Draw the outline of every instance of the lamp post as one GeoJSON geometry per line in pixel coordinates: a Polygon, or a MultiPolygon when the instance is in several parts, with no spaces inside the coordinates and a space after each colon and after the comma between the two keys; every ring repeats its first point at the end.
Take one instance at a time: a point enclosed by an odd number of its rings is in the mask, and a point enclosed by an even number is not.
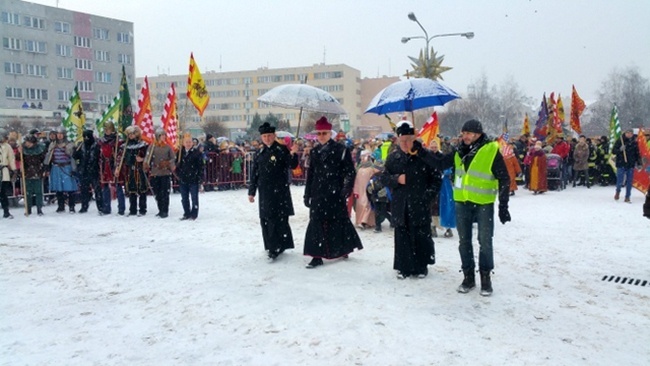
{"type": "Polygon", "coordinates": [[[424,36],[418,36],[404,37],[400,40],[404,44],[408,42],[412,39],[424,39],[426,42],[426,46],[425,61],[429,62],[428,61],[429,53],[429,44],[432,39],[441,37],[460,36],[465,38],[470,39],[474,38],[474,32],[455,33],[437,34],[430,37],[429,38],[428,33],[418,20],[414,13],[410,12],[408,15],[409,19],[417,23],[424,33],[424,36]]]}

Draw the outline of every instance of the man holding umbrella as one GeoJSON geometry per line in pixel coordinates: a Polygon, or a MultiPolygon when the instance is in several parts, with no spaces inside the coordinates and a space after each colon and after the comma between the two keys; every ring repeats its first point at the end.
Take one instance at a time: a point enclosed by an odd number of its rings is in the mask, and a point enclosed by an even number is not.
{"type": "Polygon", "coordinates": [[[322,117],[317,121],[315,126],[318,144],[310,153],[310,165],[308,170],[304,196],[304,203],[310,210],[310,219],[306,232],[304,244],[304,254],[313,258],[306,268],[314,268],[323,264],[323,259],[347,258],[348,254],[354,250],[363,248],[359,237],[348,215],[346,200],[352,192],[355,176],[355,170],[351,155],[347,148],[331,139],[332,124],[328,122],[326,117],[322,117]]]}
{"type": "Polygon", "coordinates": [[[274,261],[284,250],[294,248],[293,236],[288,220],[294,213],[290,189],[290,179],[288,173],[289,169],[295,169],[299,162],[297,153],[298,145],[294,144],[290,150],[285,146],[276,141],[275,127],[266,122],[259,127],[261,138],[263,143],[253,159],[252,166],[251,180],[248,192],[248,198],[251,203],[255,202],[255,193],[259,188],[259,213],[263,236],[264,246],[268,253],[269,261],[274,261]]]}

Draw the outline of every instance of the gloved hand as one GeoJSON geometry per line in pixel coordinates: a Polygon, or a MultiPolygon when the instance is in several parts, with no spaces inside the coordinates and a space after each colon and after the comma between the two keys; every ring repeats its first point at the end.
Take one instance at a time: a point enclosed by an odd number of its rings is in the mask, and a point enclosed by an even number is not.
{"type": "Polygon", "coordinates": [[[619,149],[621,152],[625,150],[625,145],[622,145],[619,149]]]}
{"type": "Polygon", "coordinates": [[[309,208],[311,205],[310,198],[306,196],[304,196],[303,199],[304,205],[309,208]]]}
{"type": "Polygon", "coordinates": [[[414,142],[413,140],[413,145],[411,151],[416,155],[420,155],[424,149],[423,148],[422,143],[419,141],[415,140],[414,142]]]}
{"type": "Polygon", "coordinates": [[[498,213],[499,217],[501,223],[504,224],[507,222],[511,221],[511,217],[509,213],[507,205],[499,205],[498,213]]]}

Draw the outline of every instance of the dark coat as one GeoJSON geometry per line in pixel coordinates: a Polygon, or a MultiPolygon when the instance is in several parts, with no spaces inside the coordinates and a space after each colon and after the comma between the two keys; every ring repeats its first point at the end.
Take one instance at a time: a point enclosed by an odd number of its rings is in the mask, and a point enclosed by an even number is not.
{"type": "Polygon", "coordinates": [[[281,216],[293,216],[294,212],[291,195],[290,188],[289,170],[297,167],[299,162],[297,154],[291,155],[286,146],[282,145],[276,141],[269,147],[263,146],[254,156],[252,163],[250,182],[248,193],[249,196],[254,196],[259,189],[259,196],[258,201],[260,218],[269,218],[281,216]]]}
{"type": "Polygon", "coordinates": [[[181,153],[181,158],[179,163],[177,164],[176,171],[180,184],[200,184],[202,180],[203,170],[203,155],[197,148],[193,147],[187,152],[183,146],[181,153]]]}
{"type": "Polygon", "coordinates": [[[83,142],[78,146],[73,154],[73,158],[77,160],[77,171],[81,178],[87,180],[99,179],[99,165],[100,147],[93,137],[83,142]]]}
{"type": "Polygon", "coordinates": [[[136,140],[130,140],[125,144],[123,167],[126,173],[125,180],[125,190],[127,194],[145,194],[149,189],[149,185],[147,175],[144,171],[144,162],[138,162],[136,158],[139,157],[145,159],[148,146],[144,141],[136,140]]]}
{"type": "MultiPolygon", "coordinates": [[[[407,224],[417,226],[430,225],[431,221],[430,205],[436,194],[440,189],[441,179],[440,171],[426,163],[423,157],[427,155],[434,155],[430,150],[422,149],[418,155],[412,155],[405,153],[399,148],[391,152],[387,158],[382,178],[382,182],[390,188],[392,196],[391,209],[394,224],[399,227],[407,224]],[[406,185],[398,184],[398,177],[402,174],[406,174],[406,185]]],[[[420,144],[416,140],[413,144],[420,144]]]]}
{"type": "Polygon", "coordinates": [[[634,168],[639,161],[639,151],[637,142],[634,137],[627,139],[624,134],[622,137],[623,142],[621,142],[621,138],[617,139],[613,146],[612,151],[616,156],[616,168],[634,168]],[[623,150],[621,150],[621,146],[625,146],[623,150]]]}
{"type": "Polygon", "coordinates": [[[45,171],[44,162],[46,151],[47,151],[45,145],[42,143],[38,143],[29,148],[27,148],[23,143],[23,161],[25,172],[25,179],[42,179],[45,171]]]}
{"type": "Polygon", "coordinates": [[[310,200],[310,219],[323,219],[327,220],[334,219],[349,218],[345,199],[352,193],[356,173],[350,152],[345,146],[330,139],[326,144],[315,147],[310,154],[310,165],[308,170],[304,196],[305,201],[310,200]]]}

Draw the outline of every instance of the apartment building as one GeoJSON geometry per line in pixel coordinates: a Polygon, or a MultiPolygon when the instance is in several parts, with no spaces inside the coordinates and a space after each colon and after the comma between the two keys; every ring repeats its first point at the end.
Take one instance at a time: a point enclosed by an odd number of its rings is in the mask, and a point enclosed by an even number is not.
{"type": "MultiPolygon", "coordinates": [[[[258,102],[257,98],[273,88],[279,85],[305,82],[328,92],[338,100],[348,114],[339,116],[338,121],[341,127],[347,131],[352,131],[360,124],[362,111],[360,81],[360,71],[344,64],[333,65],[317,64],[312,66],[302,67],[269,69],[265,67],[256,70],[225,72],[201,71],[210,97],[210,102],[203,116],[203,120],[212,118],[219,121],[234,134],[242,133],[251,123],[256,112],[263,118],[270,113],[282,120],[288,121],[294,129],[297,125],[300,110],[277,107],[258,102]]],[[[196,111],[188,102],[185,93],[187,89],[187,74],[167,75],[148,76],[153,116],[160,116],[171,83],[174,83],[178,97],[177,103],[179,115],[189,129],[200,130],[201,120],[196,111]]],[[[136,89],[140,90],[144,77],[136,78],[136,89]]],[[[303,112],[303,120],[307,119],[308,112],[303,112]]]]}
{"type": "Polygon", "coordinates": [[[135,63],[133,23],[125,21],[17,0],[2,0],[0,7],[0,33],[2,40],[0,55],[3,70],[0,79],[5,92],[0,96],[0,123],[4,124],[11,120],[21,119],[26,121],[39,118],[50,123],[60,122],[61,115],[67,104],[73,89],[77,84],[88,117],[93,118],[107,106],[119,91],[122,69],[123,65],[130,85],[134,85],[135,63]]]}

